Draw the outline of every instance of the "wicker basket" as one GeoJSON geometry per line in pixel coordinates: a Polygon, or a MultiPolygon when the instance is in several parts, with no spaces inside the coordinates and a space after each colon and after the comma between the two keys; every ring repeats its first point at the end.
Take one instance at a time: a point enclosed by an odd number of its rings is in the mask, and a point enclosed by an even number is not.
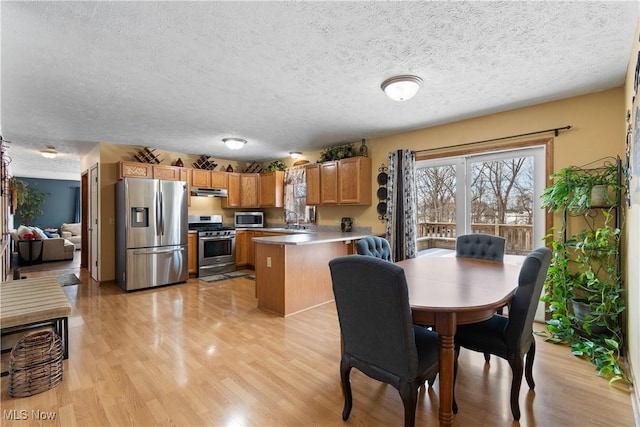
{"type": "Polygon", "coordinates": [[[63,347],[60,337],[52,331],[48,330],[31,332],[20,339],[11,352],[9,362],[9,377],[8,394],[13,397],[26,397],[54,388],[63,381],[63,347]]]}

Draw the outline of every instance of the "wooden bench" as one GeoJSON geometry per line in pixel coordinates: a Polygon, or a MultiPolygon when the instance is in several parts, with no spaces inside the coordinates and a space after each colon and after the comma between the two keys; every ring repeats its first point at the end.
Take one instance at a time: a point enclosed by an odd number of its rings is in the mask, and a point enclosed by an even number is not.
{"type": "MultiPolygon", "coordinates": [[[[10,334],[47,326],[53,327],[56,333],[61,337],[64,350],[64,359],[68,359],[68,317],[71,312],[71,305],[63,291],[56,277],[50,276],[5,282],[0,285],[0,336],[4,337],[10,334]]],[[[8,373],[2,372],[3,377],[8,373]]],[[[7,349],[2,352],[12,351],[7,349]]]]}

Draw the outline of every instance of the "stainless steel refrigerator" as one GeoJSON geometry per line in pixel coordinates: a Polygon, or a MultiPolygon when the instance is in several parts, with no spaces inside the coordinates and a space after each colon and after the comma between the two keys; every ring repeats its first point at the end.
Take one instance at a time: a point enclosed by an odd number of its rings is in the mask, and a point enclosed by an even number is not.
{"type": "Polygon", "coordinates": [[[120,287],[128,291],[182,282],[188,280],[188,262],[187,183],[182,181],[170,181],[150,179],[126,178],[116,183],[116,279],[120,287]]]}

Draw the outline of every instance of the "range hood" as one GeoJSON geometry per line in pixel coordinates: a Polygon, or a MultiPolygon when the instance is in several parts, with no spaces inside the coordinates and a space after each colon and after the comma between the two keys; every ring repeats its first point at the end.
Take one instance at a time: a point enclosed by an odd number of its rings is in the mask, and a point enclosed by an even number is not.
{"type": "Polygon", "coordinates": [[[226,198],[228,194],[227,189],[213,189],[209,188],[191,187],[191,194],[196,196],[217,197],[222,197],[226,198]]]}

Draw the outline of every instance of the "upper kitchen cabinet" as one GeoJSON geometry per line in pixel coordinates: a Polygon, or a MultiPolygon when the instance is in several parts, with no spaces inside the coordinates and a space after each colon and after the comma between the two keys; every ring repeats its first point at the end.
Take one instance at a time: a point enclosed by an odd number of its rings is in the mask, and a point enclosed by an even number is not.
{"type": "Polygon", "coordinates": [[[306,187],[306,205],[321,205],[320,188],[320,165],[316,163],[316,164],[305,165],[306,187]]]}
{"type": "Polygon", "coordinates": [[[148,164],[136,162],[120,161],[120,178],[130,177],[137,178],[153,178],[153,164],[148,164]]]}
{"type": "Polygon", "coordinates": [[[363,157],[354,157],[335,161],[331,161],[307,166],[306,170],[307,204],[324,206],[339,205],[371,205],[371,159],[363,157]]]}
{"type": "Polygon", "coordinates": [[[272,172],[261,173],[259,176],[259,203],[260,207],[284,207],[284,171],[274,171],[272,172]]]}
{"type": "Polygon", "coordinates": [[[179,181],[181,180],[181,172],[182,168],[181,167],[161,165],[153,165],[153,178],[156,179],[168,180],[179,181]]]}
{"type": "Polygon", "coordinates": [[[227,173],[227,179],[228,193],[227,198],[222,199],[221,207],[225,208],[235,208],[240,207],[240,173],[227,173]]]}
{"type": "Polygon", "coordinates": [[[227,189],[228,185],[228,173],[219,171],[202,170],[198,169],[193,169],[192,174],[192,186],[200,188],[227,189]]]}
{"type": "Polygon", "coordinates": [[[210,175],[211,183],[211,188],[218,189],[228,189],[228,173],[226,172],[215,171],[211,171],[210,175]]]}
{"type": "Polygon", "coordinates": [[[320,163],[320,193],[321,205],[331,205],[339,203],[338,196],[338,179],[339,175],[338,170],[339,161],[331,161],[327,162],[320,163]]]}
{"type": "Polygon", "coordinates": [[[222,208],[254,208],[259,206],[258,193],[259,189],[258,184],[258,174],[236,173],[226,173],[227,177],[228,195],[226,198],[222,199],[222,208]]]}
{"type": "Polygon", "coordinates": [[[198,169],[193,169],[192,171],[191,184],[193,187],[204,188],[211,188],[211,171],[198,169]]]}
{"type": "Polygon", "coordinates": [[[338,201],[340,204],[361,205],[371,205],[371,159],[366,157],[353,157],[351,158],[343,159],[338,162],[338,201]]]}
{"type": "Polygon", "coordinates": [[[182,168],[174,166],[164,165],[155,165],[137,162],[121,161],[120,164],[120,178],[140,178],[157,179],[178,181],[182,179],[181,174],[182,168]]]}
{"type": "Polygon", "coordinates": [[[248,174],[244,173],[240,175],[240,207],[259,207],[259,186],[258,188],[259,175],[254,173],[248,174]]]}

